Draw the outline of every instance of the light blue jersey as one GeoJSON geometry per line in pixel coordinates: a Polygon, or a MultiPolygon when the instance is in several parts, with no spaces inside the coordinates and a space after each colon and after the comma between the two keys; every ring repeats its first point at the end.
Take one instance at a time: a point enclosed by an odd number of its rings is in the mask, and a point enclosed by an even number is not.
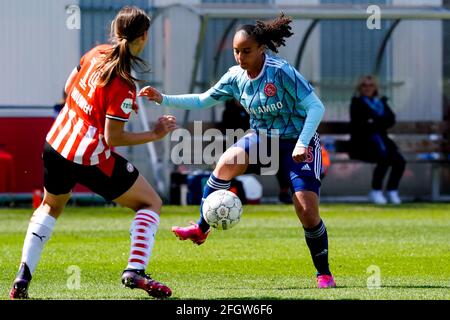
{"type": "Polygon", "coordinates": [[[301,74],[286,61],[278,57],[266,54],[264,65],[259,75],[253,79],[249,78],[246,71],[239,66],[232,67],[219,81],[216,85],[203,94],[175,95],[163,95],[163,105],[189,109],[205,108],[233,98],[237,99],[244,107],[250,116],[250,127],[256,131],[265,130],[270,134],[270,130],[276,129],[281,139],[298,139],[297,145],[307,147],[315,133],[324,113],[324,106],[315,94],[311,85],[301,74]]]}

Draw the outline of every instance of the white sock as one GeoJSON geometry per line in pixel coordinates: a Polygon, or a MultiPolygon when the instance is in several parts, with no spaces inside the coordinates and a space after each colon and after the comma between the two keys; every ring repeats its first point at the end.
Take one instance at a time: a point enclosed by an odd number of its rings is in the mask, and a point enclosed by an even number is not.
{"type": "Polygon", "coordinates": [[[150,210],[143,209],[138,211],[133,221],[132,222],[130,230],[131,244],[130,256],[128,262],[127,269],[136,269],[145,270],[149,262],[154,244],[156,234],[160,219],[158,214],[150,210]]]}
{"type": "Polygon", "coordinates": [[[33,274],[40,259],[41,255],[44,245],[49,239],[53,230],[56,220],[54,217],[50,216],[47,212],[41,211],[37,209],[34,214],[30,221],[24,242],[22,253],[22,257],[21,261],[26,263],[30,270],[31,274],[33,274]]]}

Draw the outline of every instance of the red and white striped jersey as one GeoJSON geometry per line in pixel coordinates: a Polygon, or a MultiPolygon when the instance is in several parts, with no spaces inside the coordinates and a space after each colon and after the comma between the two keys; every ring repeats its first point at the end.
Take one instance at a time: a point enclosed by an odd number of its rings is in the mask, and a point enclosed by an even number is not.
{"type": "Polygon", "coordinates": [[[68,95],[65,106],[60,112],[46,138],[47,142],[59,153],[65,158],[76,163],[84,165],[95,165],[109,158],[111,153],[110,148],[107,144],[104,135],[106,118],[127,122],[135,103],[136,93],[136,88],[131,86],[119,76],[113,77],[107,85],[103,87],[96,86],[100,73],[94,70],[105,50],[111,49],[111,45],[101,45],[94,48],[83,56],[80,61],[80,69],[74,80],[72,87],[68,89],[68,95]]]}

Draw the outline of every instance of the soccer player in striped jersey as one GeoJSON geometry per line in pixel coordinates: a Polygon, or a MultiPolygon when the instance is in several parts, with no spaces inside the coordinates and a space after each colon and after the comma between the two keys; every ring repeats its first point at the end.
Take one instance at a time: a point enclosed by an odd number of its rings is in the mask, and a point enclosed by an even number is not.
{"type": "Polygon", "coordinates": [[[66,82],[66,90],[68,97],[64,106],[47,135],[43,154],[44,168],[44,197],[42,203],[35,211],[29,224],[23,247],[21,263],[10,294],[10,299],[19,299],[28,298],[28,287],[41,255],[44,245],[50,238],[56,221],[70,197],[71,190],[78,182],[105,198],[136,211],[130,230],[131,248],[127,266],[122,275],[122,282],[126,287],[143,289],[152,297],[163,298],[171,295],[171,289],[146,275],[145,270],[149,262],[160,218],[161,199],[150,185],[130,162],[111,150],[115,146],[135,145],[158,140],[176,128],[176,119],[172,116],[163,116],[157,122],[155,128],[151,131],[135,133],[125,131],[124,126],[133,110],[137,111],[135,99],[136,93],[135,79],[131,74],[131,68],[134,63],[146,65],[138,56],[143,50],[147,42],[150,19],[145,12],[136,7],[125,7],[118,13],[111,26],[112,44],[96,46],[81,58],[79,67],[74,69],[66,82]]]}
{"type": "MultiPolygon", "coordinates": [[[[316,131],[324,112],[324,107],[310,84],[294,67],[284,60],[268,53],[268,49],[277,52],[277,48],[285,44],[285,38],[292,35],[290,24],[292,20],[282,14],[274,20],[267,22],[257,21],[255,25],[242,25],[235,34],[233,41],[234,56],[238,65],[230,68],[214,87],[201,94],[173,95],[165,95],[151,87],[144,87],[138,95],[145,96],[161,105],[191,109],[206,108],[235,97],[245,108],[250,116],[250,125],[254,132],[245,136],[224,152],[220,158],[204,189],[203,199],[216,190],[229,188],[231,179],[245,173],[260,173],[264,169],[262,163],[251,163],[251,150],[257,148],[268,135],[272,139],[279,139],[279,154],[271,157],[278,157],[281,173],[290,181],[295,209],[304,229],[306,241],[311,253],[313,262],[317,270],[317,282],[319,288],[335,287],[335,282],[329,268],[328,257],[328,240],[326,228],[319,214],[319,198],[321,159],[321,150],[319,137],[316,131]]],[[[210,227],[200,212],[200,219],[197,224],[186,227],[173,227],[172,231],[182,240],[189,239],[200,245],[205,241],[210,231],[210,227]]]]}

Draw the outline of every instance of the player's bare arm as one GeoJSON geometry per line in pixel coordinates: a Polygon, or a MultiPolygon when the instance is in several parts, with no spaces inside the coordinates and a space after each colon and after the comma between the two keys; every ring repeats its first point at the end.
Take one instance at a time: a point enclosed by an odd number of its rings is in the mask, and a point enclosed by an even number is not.
{"type": "Polygon", "coordinates": [[[66,82],[65,87],[65,91],[67,95],[69,91],[69,88],[71,88],[78,73],[78,67],[77,67],[73,69],[66,82]]]}
{"type": "Polygon", "coordinates": [[[170,115],[164,115],[157,120],[154,130],[136,133],[132,132],[128,132],[124,130],[125,122],[106,118],[105,129],[105,139],[109,146],[122,146],[135,145],[160,140],[170,132],[177,128],[175,117],[170,115]]]}

